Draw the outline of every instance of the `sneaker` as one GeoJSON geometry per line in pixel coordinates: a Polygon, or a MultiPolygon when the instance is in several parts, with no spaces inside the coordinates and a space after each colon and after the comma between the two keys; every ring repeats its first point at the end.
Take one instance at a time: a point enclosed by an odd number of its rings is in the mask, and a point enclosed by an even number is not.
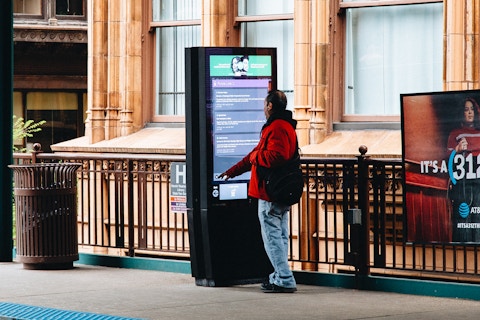
{"type": "Polygon", "coordinates": [[[261,286],[261,290],[266,290],[270,287],[269,286],[273,285],[269,282],[269,278],[267,278],[262,282],[261,286]]]}
{"type": "Polygon", "coordinates": [[[295,288],[289,288],[278,286],[274,284],[270,284],[270,283],[264,285],[264,283],[262,283],[262,288],[263,292],[268,293],[293,293],[297,291],[298,290],[294,287],[295,288]]]}

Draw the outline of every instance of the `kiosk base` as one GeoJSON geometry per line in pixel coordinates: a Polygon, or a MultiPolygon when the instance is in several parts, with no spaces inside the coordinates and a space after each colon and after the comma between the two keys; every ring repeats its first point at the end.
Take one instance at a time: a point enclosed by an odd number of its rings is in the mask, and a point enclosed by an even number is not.
{"type": "Polygon", "coordinates": [[[197,245],[197,254],[191,258],[195,257],[198,261],[192,261],[192,274],[196,279],[196,285],[210,287],[257,283],[262,282],[274,270],[265,252],[257,213],[257,201],[251,201],[248,206],[230,207],[216,207],[201,211],[201,236],[195,233],[199,230],[194,230],[194,237],[201,240],[202,246],[201,250],[202,256],[199,256],[197,245]]]}
{"type": "Polygon", "coordinates": [[[209,287],[224,287],[237,285],[241,285],[254,284],[261,283],[267,278],[265,277],[261,277],[263,278],[253,279],[242,279],[236,280],[220,281],[212,279],[200,279],[196,278],[194,283],[198,286],[209,287]]]}

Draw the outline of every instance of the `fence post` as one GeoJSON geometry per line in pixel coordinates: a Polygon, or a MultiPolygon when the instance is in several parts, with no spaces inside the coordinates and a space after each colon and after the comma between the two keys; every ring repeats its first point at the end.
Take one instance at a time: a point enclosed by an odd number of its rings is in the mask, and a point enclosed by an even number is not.
{"type": "Polygon", "coordinates": [[[369,196],[369,172],[368,161],[369,157],[365,155],[368,149],[364,144],[359,147],[360,155],[357,156],[358,162],[358,206],[362,213],[361,216],[361,226],[359,236],[358,258],[356,268],[357,276],[365,276],[369,274],[369,259],[370,237],[369,233],[370,225],[369,196]]]}
{"type": "Polygon", "coordinates": [[[42,147],[40,143],[34,143],[33,146],[33,150],[31,152],[31,159],[32,157],[31,163],[33,164],[37,163],[37,155],[40,153],[42,153],[42,147]]]}
{"type": "Polygon", "coordinates": [[[133,165],[134,167],[133,160],[127,160],[128,164],[128,175],[127,173],[128,181],[128,211],[127,215],[128,219],[127,224],[128,222],[128,257],[135,257],[135,245],[134,247],[135,239],[135,234],[134,205],[134,182],[133,165]]]}

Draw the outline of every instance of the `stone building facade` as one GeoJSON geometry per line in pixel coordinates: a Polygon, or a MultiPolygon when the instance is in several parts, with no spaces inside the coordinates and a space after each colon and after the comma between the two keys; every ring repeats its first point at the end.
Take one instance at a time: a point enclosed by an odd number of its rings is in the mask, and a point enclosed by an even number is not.
{"type": "Polygon", "coordinates": [[[15,145],[31,147],[31,143],[38,142],[42,144],[44,151],[50,151],[50,145],[62,141],[84,135],[84,115],[86,111],[87,81],[87,9],[85,0],[13,0],[14,85],[13,102],[13,112],[16,117],[35,121],[46,120],[41,132],[36,133],[35,137],[26,141],[14,141],[15,145]]]}
{"type": "Polygon", "coordinates": [[[431,4],[439,6],[439,25],[435,30],[442,33],[439,41],[441,48],[441,90],[463,90],[478,89],[480,85],[480,2],[461,0],[429,1],[404,0],[362,1],[320,0],[301,0],[281,1],[282,9],[272,7],[278,1],[270,1],[271,13],[258,6],[262,3],[268,7],[268,1],[213,0],[185,1],[121,0],[116,1],[86,0],[88,28],[88,99],[85,123],[85,136],[56,144],[51,148],[56,151],[114,152],[183,154],[185,150],[183,114],[163,115],[154,111],[160,91],[157,87],[159,69],[166,66],[163,58],[179,65],[182,54],[170,56],[159,54],[164,43],[158,41],[158,36],[177,28],[196,28],[200,38],[193,44],[201,46],[242,46],[248,43],[246,29],[256,23],[280,22],[293,34],[293,42],[284,44],[282,49],[294,55],[286,54],[279,63],[291,65],[293,106],[295,117],[299,122],[298,132],[303,152],[307,155],[330,155],[337,156],[357,154],[359,144],[368,145],[370,155],[401,157],[400,113],[360,116],[345,114],[345,89],[348,85],[346,77],[350,23],[357,23],[351,16],[355,10],[367,10],[372,7],[393,8],[421,8],[429,13],[431,4]],[[254,8],[251,15],[248,10],[249,6],[254,8]]]}

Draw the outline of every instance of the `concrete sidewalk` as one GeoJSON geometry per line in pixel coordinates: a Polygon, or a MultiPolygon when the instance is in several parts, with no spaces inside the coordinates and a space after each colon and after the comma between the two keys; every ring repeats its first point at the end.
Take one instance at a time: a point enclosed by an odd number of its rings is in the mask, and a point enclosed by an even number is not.
{"type": "Polygon", "coordinates": [[[480,302],[478,301],[357,290],[317,286],[299,285],[297,294],[266,294],[260,291],[259,284],[217,288],[201,287],[195,285],[194,280],[189,274],[104,267],[76,264],[73,270],[26,270],[21,263],[0,263],[0,302],[5,302],[126,317],[150,319],[329,319],[478,319],[480,315],[480,302]]]}

